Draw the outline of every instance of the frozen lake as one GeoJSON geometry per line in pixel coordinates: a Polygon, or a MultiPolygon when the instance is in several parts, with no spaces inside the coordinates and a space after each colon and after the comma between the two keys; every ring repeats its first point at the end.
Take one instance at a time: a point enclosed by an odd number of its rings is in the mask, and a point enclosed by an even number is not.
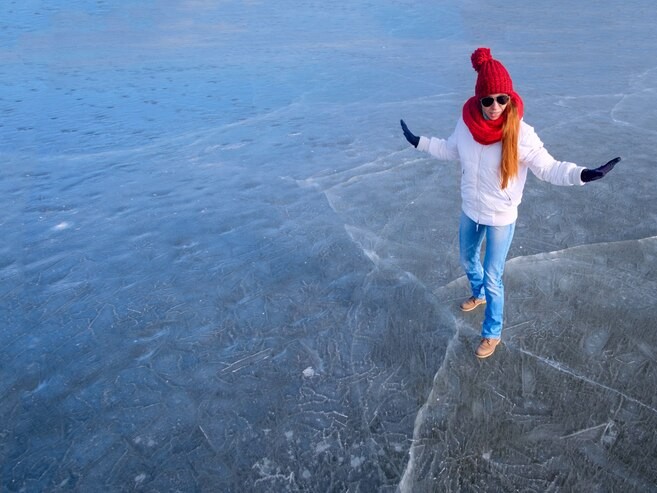
{"type": "Polygon", "coordinates": [[[526,2],[444,1],[369,2],[164,0],[155,2],[72,0],[68,2],[6,2],[0,34],[0,222],[4,239],[0,247],[0,491],[206,491],[210,492],[657,491],[657,194],[654,150],[657,139],[657,10],[650,0],[603,1],[591,6],[558,0],[537,7],[526,2]],[[578,188],[555,187],[529,177],[506,272],[507,300],[502,347],[487,361],[474,358],[482,313],[461,314],[457,303],[469,294],[458,262],[459,164],[438,162],[408,146],[398,125],[401,117],[418,134],[448,137],[476,80],[468,57],[477,46],[488,46],[509,70],[525,103],[525,116],[556,158],[595,168],[619,154],[624,160],[603,180],[578,188]]]}

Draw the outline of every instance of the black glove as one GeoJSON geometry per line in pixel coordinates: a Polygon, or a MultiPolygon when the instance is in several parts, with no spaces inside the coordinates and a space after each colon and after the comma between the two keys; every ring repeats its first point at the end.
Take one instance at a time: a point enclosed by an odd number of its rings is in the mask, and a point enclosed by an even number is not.
{"type": "Polygon", "coordinates": [[[584,182],[588,182],[597,180],[602,178],[610,171],[614,168],[614,167],[621,159],[620,157],[616,157],[600,167],[595,169],[586,169],[582,170],[581,175],[581,180],[584,182]]]}
{"type": "Polygon", "coordinates": [[[420,138],[412,133],[410,131],[405,123],[402,118],[402,120],[400,120],[401,126],[405,137],[410,144],[417,148],[418,144],[419,144],[420,138]]]}

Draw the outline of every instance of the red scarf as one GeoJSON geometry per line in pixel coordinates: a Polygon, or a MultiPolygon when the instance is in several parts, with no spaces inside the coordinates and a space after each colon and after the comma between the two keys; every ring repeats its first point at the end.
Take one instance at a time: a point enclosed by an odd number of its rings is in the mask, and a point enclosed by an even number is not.
{"type": "MultiPolygon", "coordinates": [[[[489,145],[502,140],[503,127],[506,120],[506,112],[502,117],[495,120],[487,120],[483,115],[480,101],[478,97],[474,96],[467,100],[463,107],[463,118],[475,141],[483,145],[489,145]]],[[[511,91],[510,95],[513,102],[517,107],[519,118],[523,118],[523,112],[524,106],[522,100],[517,93],[511,91]]]]}

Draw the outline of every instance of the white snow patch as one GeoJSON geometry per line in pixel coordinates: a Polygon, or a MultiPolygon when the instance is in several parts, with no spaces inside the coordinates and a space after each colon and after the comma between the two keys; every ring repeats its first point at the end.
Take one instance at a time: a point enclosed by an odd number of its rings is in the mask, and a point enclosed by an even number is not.
{"type": "Polygon", "coordinates": [[[52,228],[53,231],[62,231],[68,229],[72,227],[72,223],[65,221],[62,222],[58,224],[53,227],[52,228]]]}
{"type": "Polygon", "coordinates": [[[359,468],[365,461],[365,457],[361,456],[357,457],[355,456],[351,456],[351,461],[350,463],[352,468],[359,468]]]}
{"type": "Polygon", "coordinates": [[[318,454],[324,452],[330,448],[330,444],[324,441],[319,443],[318,443],[315,448],[315,452],[318,454]]]}

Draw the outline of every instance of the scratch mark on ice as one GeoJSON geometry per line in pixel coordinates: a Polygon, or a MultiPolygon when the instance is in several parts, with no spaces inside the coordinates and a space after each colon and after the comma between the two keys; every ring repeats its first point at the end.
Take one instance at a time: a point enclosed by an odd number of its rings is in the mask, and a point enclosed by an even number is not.
{"type": "Polygon", "coordinates": [[[225,374],[230,372],[234,373],[245,367],[249,365],[266,359],[270,357],[272,350],[270,349],[266,349],[243,358],[229,365],[225,368],[220,371],[220,374],[225,374]]]}

